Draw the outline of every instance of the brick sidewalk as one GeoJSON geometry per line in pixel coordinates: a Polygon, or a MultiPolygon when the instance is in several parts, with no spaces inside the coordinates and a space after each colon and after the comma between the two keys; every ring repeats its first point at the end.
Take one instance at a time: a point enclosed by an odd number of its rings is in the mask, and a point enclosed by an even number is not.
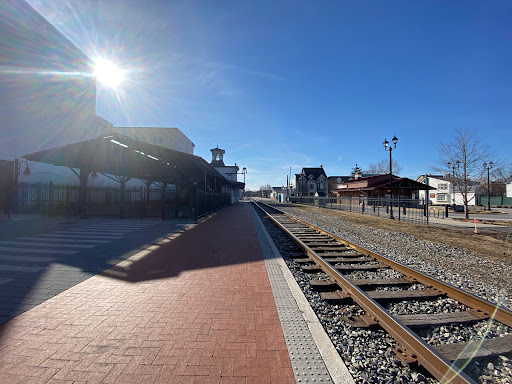
{"type": "Polygon", "coordinates": [[[0,383],[62,383],[66,382],[115,383],[295,383],[282,331],[249,205],[244,202],[221,210],[212,217],[138,254],[108,270],[77,285],[0,326],[0,383]]]}

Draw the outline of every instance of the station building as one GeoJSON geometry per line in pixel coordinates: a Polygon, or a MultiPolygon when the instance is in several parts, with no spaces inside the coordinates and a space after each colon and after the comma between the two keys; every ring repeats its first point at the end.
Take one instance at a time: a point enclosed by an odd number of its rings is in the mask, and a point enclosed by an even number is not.
{"type": "MultiPolygon", "coordinates": [[[[0,5],[0,92],[0,115],[2,119],[0,126],[0,159],[8,161],[3,164],[13,170],[15,159],[21,158],[24,154],[95,137],[104,132],[103,119],[96,116],[96,79],[92,76],[93,61],[24,0],[1,0],[0,5]]],[[[33,164],[31,168],[31,176],[24,178],[29,181],[39,181],[60,173],[53,167],[42,164],[33,164]]]]}
{"type": "MultiPolygon", "coordinates": [[[[235,180],[228,180],[206,161],[194,155],[194,143],[176,128],[130,127],[117,127],[122,134],[116,133],[112,123],[96,115],[96,80],[93,74],[93,61],[24,0],[1,0],[0,5],[0,113],[2,119],[0,126],[0,209],[12,209],[12,200],[24,195],[17,192],[18,182],[34,183],[80,183],[77,194],[82,205],[88,184],[97,173],[113,174],[122,186],[130,179],[161,182],[167,185],[176,181],[185,193],[201,190],[205,193],[220,193],[224,189],[232,194],[232,201],[236,201],[241,184],[235,180]],[[177,171],[170,170],[170,165],[175,163],[177,171]],[[160,161],[159,167],[155,168],[155,158],[160,161]],[[128,164],[130,160],[138,159],[132,164],[128,164]],[[136,139],[130,142],[129,135],[136,139]],[[119,148],[128,149],[119,153],[119,148]]],[[[32,202],[52,204],[56,194],[50,187],[45,195],[38,191],[32,202]]],[[[74,197],[71,188],[64,192],[66,202],[72,204],[74,197]]]]}
{"type": "Polygon", "coordinates": [[[379,175],[348,180],[336,185],[335,189],[329,192],[334,196],[338,196],[355,198],[366,197],[390,197],[390,187],[392,184],[393,190],[393,198],[399,197],[405,199],[417,199],[418,192],[427,189],[434,189],[419,182],[406,178],[388,174],[379,175]]]}
{"type": "Polygon", "coordinates": [[[182,132],[177,128],[153,127],[112,127],[110,131],[123,134],[135,139],[135,140],[149,143],[190,154],[194,155],[194,150],[195,144],[182,132]]]}
{"type": "Polygon", "coordinates": [[[245,184],[237,181],[237,179],[239,168],[236,163],[233,165],[225,165],[223,159],[224,153],[225,155],[225,150],[218,147],[210,149],[212,155],[211,166],[229,181],[229,184],[224,187],[223,192],[231,194],[231,201],[234,202],[239,200],[241,195],[241,191],[245,188],[245,184]]]}

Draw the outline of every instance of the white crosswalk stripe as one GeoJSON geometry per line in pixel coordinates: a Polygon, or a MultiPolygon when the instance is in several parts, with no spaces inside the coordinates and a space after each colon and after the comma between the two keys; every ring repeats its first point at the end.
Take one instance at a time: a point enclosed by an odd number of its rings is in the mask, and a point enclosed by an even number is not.
{"type": "Polygon", "coordinates": [[[79,252],[80,251],[66,250],[42,249],[30,248],[5,247],[0,247],[0,255],[4,252],[2,251],[17,252],[37,253],[54,254],[75,254],[79,252]]]}
{"type": "Polygon", "coordinates": [[[8,283],[12,281],[14,279],[10,278],[0,278],[0,285],[8,283]]]}
{"type": "Polygon", "coordinates": [[[39,256],[41,257],[24,256],[18,255],[0,255],[0,260],[11,260],[18,261],[31,262],[35,262],[48,263],[57,260],[56,258],[39,256]]]}
{"type": "Polygon", "coordinates": [[[39,272],[45,269],[45,267],[32,267],[26,266],[6,265],[0,265],[0,271],[17,272],[21,272],[34,273],[39,272]]]}
{"type": "Polygon", "coordinates": [[[114,230],[104,229],[98,230],[98,228],[85,228],[81,229],[69,229],[64,232],[69,232],[73,233],[77,232],[78,233],[97,233],[116,234],[122,234],[134,231],[132,230],[114,230]]]}
{"type": "Polygon", "coordinates": [[[99,231],[93,232],[89,232],[73,230],[68,230],[64,231],[54,231],[53,233],[78,235],[82,235],[89,236],[93,237],[97,235],[100,236],[118,236],[123,234],[127,232],[125,232],[114,234],[105,234],[105,232],[99,231]]]}
{"type": "Polygon", "coordinates": [[[98,245],[80,244],[52,244],[37,242],[6,241],[0,241],[0,244],[15,245],[21,245],[40,246],[44,247],[73,248],[93,248],[97,246],[98,245]]]}
{"type": "MultiPolygon", "coordinates": [[[[51,242],[61,242],[64,240],[69,240],[69,239],[58,236],[48,237],[43,237],[36,236],[32,237],[18,237],[15,239],[20,240],[28,240],[43,241],[47,242],[51,244],[51,242]]],[[[82,239],[78,239],[74,238],[76,239],[72,239],[74,243],[81,243],[79,242],[86,243],[92,243],[97,244],[108,243],[112,240],[100,240],[90,239],[86,240],[82,239]]]]}
{"type": "Polygon", "coordinates": [[[130,229],[139,229],[148,227],[149,225],[133,226],[135,225],[93,225],[89,227],[100,228],[108,228],[115,229],[119,228],[130,229]]]}
{"type": "Polygon", "coordinates": [[[0,272],[4,276],[0,276],[0,285],[7,284],[13,280],[8,273],[37,273],[46,269],[50,263],[57,261],[59,257],[75,257],[81,250],[90,249],[115,240],[119,240],[133,232],[157,224],[154,222],[150,223],[128,222],[119,223],[113,221],[64,230],[59,230],[48,233],[44,233],[31,236],[21,236],[13,240],[6,240],[0,241],[0,272]]]}
{"type": "Polygon", "coordinates": [[[65,233],[45,234],[41,234],[38,236],[49,237],[55,237],[57,236],[63,238],[78,238],[103,239],[122,239],[122,237],[116,236],[110,236],[90,235],[69,234],[69,232],[63,232],[65,233]]]}

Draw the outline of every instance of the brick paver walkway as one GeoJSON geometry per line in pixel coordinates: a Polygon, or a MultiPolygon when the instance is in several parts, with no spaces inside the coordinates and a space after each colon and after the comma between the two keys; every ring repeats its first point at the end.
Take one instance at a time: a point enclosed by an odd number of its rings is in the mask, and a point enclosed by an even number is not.
{"type": "Polygon", "coordinates": [[[288,383],[295,382],[276,308],[248,203],[240,203],[222,210],[212,217],[119,264],[114,267],[75,286],[0,326],[0,383],[63,383],[67,382],[114,383],[288,383]]]}

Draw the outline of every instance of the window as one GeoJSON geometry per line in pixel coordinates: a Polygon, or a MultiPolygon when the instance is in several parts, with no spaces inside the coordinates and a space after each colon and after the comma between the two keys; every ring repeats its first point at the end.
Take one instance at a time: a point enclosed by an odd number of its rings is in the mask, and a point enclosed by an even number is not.
{"type": "Polygon", "coordinates": [[[158,140],[155,136],[152,141],[154,143],[152,144],[157,144],[158,140]]]}
{"type": "Polygon", "coordinates": [[[319,189],[322,190],[324,189],[324,184],[325,183],[321,182],[319,184],[319,189]]]}
{"type": "Polygon", "coordinates": [[[437,194],[436,198],[438,202],[439,201],[442,202],[446,202],[447,200],[447,194],[437,194]]]}
{"type": "Polygon", "coordinates": [[[438,185],[438,189],[441,190],[448,190],[448,184],[446,183],[441,183],[439,184],[438,185]]]}
{"type": "Polygon", "coordinates": [[[162,137],[158,137],[158,142],[159,144],[163,144],[163,138],[162,137]]]}
{"type": "Polygon", "coordinates": [[[313,190],[314,189],[314,185],[312,184],[310,184],[310,189],[313,190]]]}

